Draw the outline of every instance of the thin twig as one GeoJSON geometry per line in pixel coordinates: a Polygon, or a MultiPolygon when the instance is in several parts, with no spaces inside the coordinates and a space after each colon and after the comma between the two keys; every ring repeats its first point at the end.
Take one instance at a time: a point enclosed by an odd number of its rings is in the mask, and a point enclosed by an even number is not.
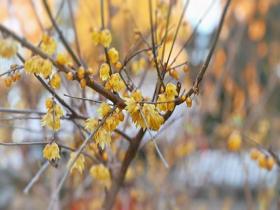
{"type": "Polygon", "coordinates": [[[39,179],[40,177],[43,173],[48,167],[49,166],[49,162],[47,160],[40,168],[35,175],[30,181],[24,189],[23,192],[26,194],[28,194],[30,190],[33,186],[39,179]]]}

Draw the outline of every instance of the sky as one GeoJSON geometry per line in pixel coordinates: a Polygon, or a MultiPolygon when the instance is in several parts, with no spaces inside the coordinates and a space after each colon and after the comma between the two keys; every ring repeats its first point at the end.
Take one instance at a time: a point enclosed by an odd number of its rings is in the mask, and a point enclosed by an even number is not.
{"type": "Polygon", "coordinates": [[[218,23],[220,15],[221,15],[221,4],[220,0],[189,0],[189,5],[186,12],[185,17],[191,23],[194,28],[198,22],[202,19],[202,21],[198,28],[198,32],[205,34],[210,34],[218,23]]]}

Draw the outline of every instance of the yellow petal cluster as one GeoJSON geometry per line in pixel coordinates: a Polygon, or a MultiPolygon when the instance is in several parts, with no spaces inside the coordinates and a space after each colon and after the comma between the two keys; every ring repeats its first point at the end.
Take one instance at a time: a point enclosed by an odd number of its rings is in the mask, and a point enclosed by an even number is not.
{"type": "Polygon", "coordinates": [[[120,123],[124,120],[124,116],[122,112],[122,111],[117,109],[116,111],[107,118],[104,124],[104,126],[103,126],[106,131],[111,132],[115,130],[120,123]]]}
{"type": "Polygon", "coordinates": [[[108,115],[111,110],[110,104],[109,106],[108,104],[104,102],[102,103],[101,104],[97,111],[99,114],[101,118],[106,117],[108,115]]]}
{"type": "Polygon", "coordinates": [[[111,141],[111,132],[107,131],[104,127],[100,127],[97,131],[93,138],[94,141],[99,145],[102,150],[104,150],[104,149],[106,145],[110,145],[111,141]]]}
{"type": "Polygon", "coordinates": [[[113,74],[112,74],[107,82],[106,81],[105,87],[107,90],[111,90],[115,92],[119,92],[124,91],[126,87],[124,82],[120,76],[120,74],[119,73],[115,73],[113,74]]]}
{"type": "Polygon", "coordinates": [[[106,29],[100,31],[98,30],[94,30],[92,33],[92,40],[95,46],[96,45],[101,44],[103,46],[107,48],[109,47],[112,41],[112,36],[110,30],[106,29]]]}
{"type": "MultiPolygon", "coordinates": [[[[98,129],[93,137],[93,140],[99,145],[101,149],[104,149],[106,145],[110,145],[111,141],[111,133],[116,129],[120,122],[124,120],[124,116],[121,110],[117,109],[116,110],[116,111],[109,116],[108,115],[111,110],[110,106],[104,103],[104,105],[101,105],[99,109],[100,114],[102,118],[107,117],[106,120],[102,126],[98,128],[98,129]]],[[[98,126],[100,124],[99,123],[98,119],[94,118],[90,118],[86,120],[85,125],[85,129],[89,130],[90,132],[94,132],[98,126]]]]}
{"type": "Polygon", "coordinates": [[[109,47],[112,41],[112,36],[110,30],[106,29],[105,29],[101,31],[100,34],[100,40],[99,40],[101,45],[102,45],[107,48],[109,47]]]}
{"type": "Polygon", "coordinates": [[[46,34],[44,34],[42,38],[42,41],[40,46],[41,50],[45,52],[46,54],[50,55],[54,54],[55,51],[57,47],[57,45],[53,37],[51,37],[46,34]]]}
{"type": "Polygon", "coordinates": [[[161,111],[171,111],[173,110],[175,105],[174,102],[169,102],[175,100],[176,96],[178,96],[178,94],[177,90],[176,85],[172,84],[173,83],[169,83],[166,85],[165,92],[159,95],[157,102],[157,108],[161,111]],[[169,103],[164,103],[167,102],[169,103]]]}
{"type": "Polygon", "coordinates": [[[139,102],[142,100],[142,95],[138,92],[134,92],[131,96],[130,98],[126,99],[126,109],[130,115],[133,121],[136,125],[141,127],[145,129],[146,128],[153,130],[159,130],[160,126],[163,124],[164,120],[163,118],[156,109],[155,105],[153,104],[149,104],[145,103],[142,107],[139,102]]]}
{"type": "Polygon", "coordinates": [[[60,151],[58,146],[54,141],[53,143],[47,144],[45,146],[43,150],[43,157],[48,160],[50,161],[54,161],[55,160],[60,159],[60,155],[59,153],[60,151]]]}
{"type": "Polygon", "coordinates": [[[99,123],[97,119],[93,118],[90,118],[86,120],[85,125],[85,129],[90,130],[88,131],[93,132],[98,125],[99,123]]]}
{"type": "Polygon", "coordinates": [[[108,64],[106,63],[102,63],[104,64],[101,64],[99,72],[100,79],[103,81],[105,81],[109,79],[110,75],[110,68],[108,64]]]}
{"type": "Polygon", "coordinates": [[[56,58],[56,62],[60,65],[65,65],[69,63],[69,61],[66,54],[60,53],[58,53],[56,58]]]}
{"type": "Polygon", "coordinates": [[[55,74],[51,77],[50,84],[52,88],[56,89],[60,88],[61,84],[61,78],[59,74],[57,73],[55,74]]]}
{"type": "Polygon", "coordinates": [[[52,64],[48,59],[44,59],[36,55],[32,57],[25,61],[24,68],[27,73],[40,74],[46,78],[51,75],[52,71],[52,64]]]}
{"type": "Polygon", "coordinates": [[[230,151],[235,152],[239,151],[241,147],[242,143],[242,139],[241,135],[239,131],[233,131],[229,137],[227,142],[227,146],[230,151]]]}
{"type": "Polygon", "coordinates": [[[50,104],[50,99],[47,99],[46,104],[46,106],[48,110],[47,112],[43,117],[41,121],[42,126],[46,126],[55,131],[59,130],[60,128],[60,119],[63,115],[63,112],[61,107],[57,104],[50,104]]]}
{"type": "Polygon", "coordinates": [[[100,165],[95,165],[91,167],[90,172],[91,176],[97,180],[104,184],[108,184],[108,183],[110,179],[110,173],[108,169],[109,168],[107,168],[102,164],[98,164],[100,165]]]}
{"type": "Polygon", "coordinates": [[[159,130],[159,129],[163,123],[164,122],[164,118],[160,115],[156,109],[155,105],[153,104],[144,104],[142,110],[143,114],[145,118],[145,126],[140,126],[143,128],[148,128],[152,130],[159,130]],[[146,124],[147,122],[147,126],[146,124]]]}
{"type": "Polygon", "coordinates": [[[118,51],[114,48],[110,48],[108,52],[109,59],[112,64],[114,64],[118,62],[119,60],[119,55],[118,51]]]}
{"type": "Polygon", "coordinates": [[[95,131],[95,135],[93,136],[93,140],[99,145],[101,149],[104,149],[106,145],[110,145],[111,141],[111,132],[110,132],[104,128],[104,126],[99,127],[97,131],[96,129],[99,124],[98,120],[94,118],[89,118],[91,119],[87,119],[85,124],[85,128],[90,131],[93,132],[95,131]]]}
{"type": "Polygon", "coordinates": [[[97,46],[100,42],[100,32],[99,31],[95,29],[92,33],[92,40],[94,45],[97,46]]]}
{"type": "Polygon", "coordinates": [[[70,158],[68,164],[67,164],[69,168],[72,165],[69,165],[75,160],[74,164],[72,166],[70,170],[72,174],[74,170],[75,171],[76,171],[80,173],[81,174],[82,174],[85,167],[85,158],[83,154],[79,154],[78,158],[76,160],[75,159],[77,154],[76,152],[72,152],[70,155],[70,158]]]}
{"type": "Polygon", "coordinates": [[[0,38],[0,56],[5,58],[9,58],[13,57],[16,53],[18,49],[18,47],[16,43],[16,42],[11,39],[8,39],[0,38]]]}

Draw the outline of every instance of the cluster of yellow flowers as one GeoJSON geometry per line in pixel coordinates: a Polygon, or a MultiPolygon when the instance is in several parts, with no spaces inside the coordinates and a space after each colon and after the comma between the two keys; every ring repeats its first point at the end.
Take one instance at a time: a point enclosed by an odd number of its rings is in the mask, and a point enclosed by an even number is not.
{"type": "Polygon", "coordinates": [[[272,156],[268,155],[265,154],[260,151],[261,150],[256,149],[252,149],[250,153],[250,155],[251,159],[257,161],[260,168],[261,168],[265,169],[269,171],[272,170],[275,164],[275,160],[272,156]]]}
{"type": "Polygon", "coordinates": [[[6,58],[10,58],[12,57],[17,53],[18,47],[17,43],[11,39],[8,39],[0,38],[0,56],[6,58]]]}
{"type": "Polygon", "coordinates": [[[129,98],[126,99],[126,110],[127,110],[136,126],[139,126],[145,129],[146,128],[153,130],[159,130],[160,126],[164,123],[164,119],[157,110],[155,105],[153,104],[141,103],[143,100],[143,98],[140,92],[141,91],[134,91],[129,98]]]}
{"type": "Polygon", "coordinates": [[[43,117],[41,121],[42,125],[42,126],[46,126],[56,131],[60,129],[60,119],[63,115],[63,113],[62,109],[58,104],[54,103],[53,99],[52,98],[48,98],[45,103],[45,105],[48,111],[47,112],[43,117]]]}
{"type": "Polygon", "coordinates": [[[100,118],[105,118],[106,116],[106,120],[103,125],[99,127],[99,129],[98,130],[97,128],[99,124],[99,120],[95,118],[90,118],[86,120],[85,125],[85,129],[90,130],[88,131],[93,132],[97,129],[95,135],[93,136],[93,140],[99,145],[101,149],[104,149],[107,144],[108,146],[111,142],[111,132],[115,130],[119,124],[121,122],[124,120],[124,116],[121,110],[117,109],[109,116],[110,113],[112,109],[107,103],[102,103],[99,108],[98,111],[100,118]]]}
{"type": "Polygon", "coordinates": [[[102,183],[103,184],[108,185],[110,180],[110,173],[108,169],[109,168],[107,168],[102,164],[98,164],[100,165],[95,165],[91,167],[90,172],[91,176],[102,183]]]}
{"type": "Polygon", "coordinates": [[[112,41],[112,36],[110,30],[106,29],[102,29],[104,30],[99,31],[101,30],[94,30],[92,33],[92,39],[94,44],[96,45],[100,44],[105,47],[108,48],[110,45],[112,41]]]}
{"type": "Polygon", "coordinates": [[[107,63],[103,63],[100,67],[99,74],[100,78],[102,81],[106,81],[105,85],[105,89],[114,91],[115,92],[119,92],[125,90],[125,84],[121,77],[119,73],[115,73],[111,75],[110,74],[110,68],[108,64],[107,63]]]}
{"type": "MultiPolygon", "coordinates": [[[[107,51],[108,61],[108,66],[102,64],[100,68],[100,74],[104,75],[104,79],[103,76],[99,76],[102,78],[103,81],[108,79],[105,75],[108,75],[107,71],[110,70],[109,63],[109,62],[115,66],[115,68],[117,71],[121,69],[122,65],[120,61],[119,60],[119,52],[115,49],[117,48],[112,47],[107,51]]],[[[94,45],[98,45],[99,44],[106,48],[109,48],[111,44],[112,40],[112,36],[110,30],[106,29],[102,29],[104,30],[94,30],[92,33],[92,38],[94,45]]],[[[102,58],[103,61],[105,61],[107,56],[103,55],[102,58]]]]}
{"type": "Polygon", "coordinates": [[[76,160],[72,166],[70,165],[74,160],[77,155],[77,153],[76,152],[73,152],[70,154],[70,158],[68,163],[68,167],[71,167],[70,171],[71,171],[72,174],[75,171],[80,172],[78,173],[82,174],[85,167],[85,158],[83,154],[79,154],[78,158],[76,160]]]}
{"type": "Polygon", "coordinates": [[[227,146],[230,151],[235,152],[239,151],[241,147],[242,143],[242,139],[241,135],[239,131],[233,131],[230,135],[227,142],[227,146]]]}
{"type": "Polygon", "coordinates": [[[164,102],[174,101],[176,96],[178,96],[178,94],[177,90],[176,85],[172,84],[173,83],[169,83],[166,85],[165,92],[159,95],[157,102],[158,102],[157,107],[160,111],[172,111],[174,108],[174,102],[166,103],[164,102]]]}
{"type": "Polygon", "coordinates": [[[40,49],[47,54],[50,55],[54,54],[56,50],[57,46],[56,42],[55,42],[54,38],[51,37],[46,34],[43,34],[42,39],[40,46],[40,49]]]}
{"type": "Polygon", "coordinates": [[[44,59],[37,55],[34,56],[25,61],[24,68],[27,73],[38,74],[40,74],[46,78],[51,75],[52,71],[52,66],[53,68],[51,61],[47,60],[49,59],[44,59]]]}
{"type": "Polygon", "coordinates": [[[50,161],[54,161],[60,159],[60,153],[59,155],[60,151],[58,145],[54,142],[48,144],[44,147],[43,152],[43,157],[48,160],[50,161]]]}
{"type": "Polygon", "coordinates": [[[111,75],[107,81],[105,85],[105,89],[114,91],[115,92],[119,92],[124,91],[126,87],[124,82],[121,77],[119,73],[115,73],[111,75]]]}

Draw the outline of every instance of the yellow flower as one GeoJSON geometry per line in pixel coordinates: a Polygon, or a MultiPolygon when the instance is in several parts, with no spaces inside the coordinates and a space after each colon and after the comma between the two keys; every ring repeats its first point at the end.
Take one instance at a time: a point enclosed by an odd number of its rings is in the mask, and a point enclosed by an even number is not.
{"type": "Polygon", "coordinates": [[[43,117],[41,121],[42,126],[46,126],[56,131],[60,129],[60,119],[63,115],[63,112],[61,108],[58,104],[55,104],[53,107],[48,109],[48,111],[43,117]]]}
{"type": "Polygon", "coordinates": [[[109,47],[112,41],[112,36],[110,30],[106,29],[105,29],[101,31],[100,34],[100,38],[99,40],[100,44],[107,48],[109,47]]]}
{"type": "Polygon", "coordinates": [[[108,79],[110,76],[110,68],[108,64],[107,63],[103,63],[100,67],[100,77],[102,81],[104,81],[108,80],[108,79]]]}
{"type": "Polygon", "coordinates": [[[118,51],[114,48],[112,48],[108,51],[108,55],[111,63],[115,64],[116,63],[119,61],[119,55],[118,51]]]}
{"type": "Polygon", "coordinates": [[[173,107],[167,105],[169,104],[168,103],[164,103],[162,102],[166,102],[168,101],[166,97],[166,94],[160,94],[157,101],[157,107],[160,111],[164,111],[164,112],[169,110],[169,106],[171,108],[170,112],[171,110],[172,112],[172,108],[174,107],[174,105],[174,103],[170,103],[173,107]]]}
{"type": "Polygon", "coordinates": [[[108,115],[111,110],[110,104],[109,106],[108,104],[104,102],[102,103],[101,104],[97,111],[99,114],[101,118],[102,116],[102,118],[108,115]]]}
{"type": "Polygon", "coordinates": [[[48,59],[44,59],[36,55],[36,56],[31,57],[30,59],[26,60],[24,66],[26,73],[41,74],[46,78],[47,77],[52,73],[52,64],[48,59]]]}
{"type": "Polygon", "coordinates": [[[18,49],[18,47],[16,43],[16,42],[11,39],[6,39],[0,38],[0,56],[4,57],[5,58],[9,58],[13,57],[16,53],[18,49]]]}
{"type": "Polygon", "coordinates": [[[51,109],[53,106],[53,99],[51,98],[47,98],[45,102],[45,105],[47,109],[51,109]]]}
{"type": "Polygon", "coordinates": [[[59,130],[60,128],[60,118],[55,116],[53,116],[53,114],[49,112],[47,112],[43,117],[41,121],[42,126],[46,126],[54,130],[55,131],[59,130]]]}
{"type": "Polygon", "coordinates": [[[133,121],[136,125],[144,126],[144,122],[140,112],[140,108],[141,108],[139,103],[138,102],[142,101],[143,98],[140,91],[138,90],[133,92],[132,91],[130,98],[127,98],[125,102],[126,104],[126,109],[130,115],[133,121]]]}
{"type": "Polygon", "coordinates": [[[78,153],[73,152],[70,154],[70,158],[69,161],[67,165],[69,167],[72,165],[69,165],[75,160],[74,164],[72,166],[70,170],[71,170],[71,174],[73,171],[77,171],[81,174],[82,174],[85,167],[85,159],[83,154],[79,154],[78,158],[76,160],[75,159],[77,154],[78,153]]]}
{"type": "Polygon", "coordinates": [[[101,127],[102,128],[99,128],[93,138],[94,141],[99,145],[102,150],[104,149],[106,145],[110,145],[111,141],[111,133],[109,132],[105,129],[101,127]]]}
{"type": "Polygon", "coordinates": [[[42,68],[38,71],[46,78],[52,73],[52,65],[51,61],[50,61],[47,59],[43,59],[42,62],[42,64],[40,68],[42,68]]]}
{"type": "Polygon", "coordinates": [[[186,103],[187,107],[192,107],[192,99],[189,97],[186,98],[186,103]]]}
{"type": "Polygon", "coordinates": [[[157,102],[158,102],[157,107],[160,111],[171,111],[173,110],[175,105],[174,102],[170,102],[175,100],[175,98],[178,94],[177,90],[176,85],[172,84],[173,83],[168,83],[166,86],[165,91],[164,93],[159,95],[157,102]],[[164,102],[168,102],[170,103],[162,103],[164,102]]]}
{"type": "Polygon", "coordinates": [[[105,86],[106,89],[113,90],[114,92],[118,92],[122,91],[126,88],[125,84],[120,76],[120,74],[119,73],[115,73],[111,75],[105,86]]]}
{"type": "Polygon", "coordinates": [[[98,125],[98,120],[94,118],[90,118],[86,120],[85,125],[85,129],[86,129],[92,132],[95,130],[98,125]]]}
{"type": "Polygon", "coordinates": [[[228,140],[227,145],[229,150],[234,152],[239,151],[241,147],[242,141],[241,135],[239,131],[233,131],[229,137],[228,140]]]}
{"type": "Polygon", "coordinates": [[[86,88],[87,83],[86,79],[81,79],[80,82],[80,86],[82,89],[86,88]]]}
{"type": "Polygon", "coordinates": [[[61,84],[61,79],[58,73],[57,73],[53,75],[50,81],[50,84],[52,88],[56,89],[60,88],[61,84]]]}
{"type": "Polygon", "coordinates": [[[266,158],[266,169],[269,171],[271,171],[273,168],[276,162],[274,158],[270,156],[266,158]]]}
{"type": "Polygon", "coordinates": [[[103,128],[109,132],[111,132],[115,130],[121,121],[120,122],[118,113],[114,113],[113,115],[107,118],[105,122],[103,127],[105,127],[103,128]]]}
{"type": "Polygon", "coordinates": [[[179,80],[179,74],[175,69],[171,69],[169,72],[169,75],[175,79],[175,80],[179,80]]]}
{"type": "Polygon", "coordinates": [[[122,67],[122,63],[119,61],[118,60],[115,64],[115,67],[117,71],[121,71],[120,70],[122,67]]]}
{"type": "Polygon", "coordinates": [[[177,96],[178,94],[177,90],[176,85],[172,84],[173,83],[169,83],[166,85],[166,89],[165,91],[166,95],[168,98],[177,96]]]}
{"type": "Polygon", "coordinates": [[[74,77],[72,72],[68,72],[66,75],[66,78],[69,80],[73,80],[73,76],[74,77]]]}
{"type": "Polygon", "coordinates": [[[91,176],[97,180],[104,184],[108,184],[108,182],[110,179],[110,173],[108,169],[109,168],[107,168],[102,164],[98,164],[100,165],[95,165],[91,167],[90,172],[91,176]]]}
{"type": "Polygon", "coordinates": [[[141,92],[138,90],[134,91],[131,93],[131,96],[135,101],[140,102],[144,99],[143,98],[141,92]]]}
{"type": "Polygon", "coordinates": [[[136,91],[131,94],[131,97],[126,99],[125,101],[126,105],[126,109],[130,115],[132,119],[132,120],[136,125],[141,127],[145,129],[146,128],[148,128],[152,130],[158,130],[165,120],[163,118],[156,109],[155,105],[153,104],[149,104],[145,103],[142,107],[138,102],[142,101],[142,96],[140,92],[136,91]]]}
{"type": "Polygon", "coordinates": [[[144,104],[142,110],[143,114],[145,118],[145,126],[142,126],[142,128],[146,128],[146,125],[149,129],[154,130],[159,130],[159,129],[163,123],[164,122],[164,118],[159,114],[155,107],[155,105],[151,104],[144,104]],[[147,126],[146,124],[147,122],[147,126]]]}
{"type": "Polygon", "coordinates": [[[64,65],[68,63],[69,63],[68,60],[67,56],[66,55],[62,53],[58,53],[56,59],[57,63],[60,65],[64,65]]]}
{"type": "Polygon", "coordinates": [[[40,47],[42,50],[43,51],[47,54],[50,55],[54,54],[55,51],[57,46],[55,40],[51,37],[46,34],[44,34],[42,38],[42,41],[40,47]]]}
{"type": "Polygon", "coordinates": [[[54,142],[50,144],[46,144],[43,150],[43,157],[48,160],[51,161],[55,160],[60,159],[59,149],[58,145],[54,142]]]}
{"type": "Polygon", "coordinates": [[[98,30],[94,30],[92,33],[92,39],[93,43],[95,46],[99,44],[100,42],[100,32],[98,30]]]}
{"type": "MultiPolygon", "coordinates": [[[[56,117],[60,117],[63,116],[63,111],[61,107],[62,106],[60,106],[57,104],[55,104],[54,108],[54,112],[56,117]]],[[[52,112],[52,110],[49,111],[52,112]]]]}
{"type": "Polygon", "coordinates": [[[83,79],[85,75],[85,69],[83,67],[79,67],[77,73],[77,75],[79,79],[83,79]]]}
{"type": "Polygon", "coordinates": [[[12,83],[13,82],[11,77],[7,77],[4,81],[5,85],[7,88],[11,87],[12,83]]]}

